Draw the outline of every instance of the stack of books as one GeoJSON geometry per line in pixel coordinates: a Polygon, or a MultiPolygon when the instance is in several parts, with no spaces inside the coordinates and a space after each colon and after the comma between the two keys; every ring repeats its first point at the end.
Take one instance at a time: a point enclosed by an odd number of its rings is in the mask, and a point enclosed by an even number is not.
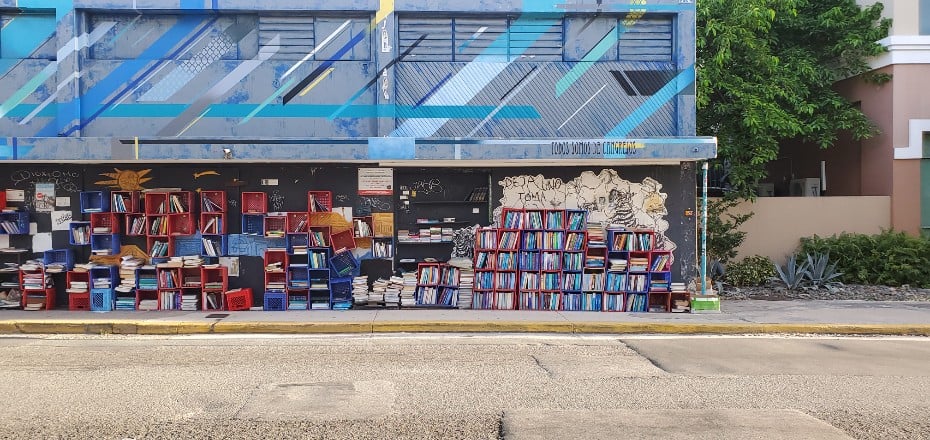
{"type": "Polygon", "coordinates": [[[67,269],[65,265],[60,263],[53,263],[45,266],[45,271],[48,273],[62,273],[67,271],[67,269]]]}
{"type": "Polygon", "coordinates": [[[367,304],[369,300],[368,282],[368,278],[366,274],[366,276],[355,277],[352,283],[352,290],[353,300],[355,304],[367,304]]]}
{"type": "Polygon", "coordinates": [[[143,299],[139,301],[138,310],[143,311],[153,311],[158,309],[158,300],[154,299],[143,299]]]}
{"type": "Polygon", "coordinates": [[[198,299],[196,294],[183,294],[181,297],[181,310],[188,311],[197,311],[197,305],[198,299]]]}
{"type": "Polygon", "coordinates": [[[417,275],[416,271],[408,271],[403,274],[402,281],[402,288],[400,294],[400,306],[405,307],[412,307],[416,305],[416,301],[415,296],[417,280],[417,275]]]}
{"type": "Polygon", "coordinates": [[[404,286],[402,277],[391,276],[388,282],[387,288],[384,293],[384,298],[385,306],[390,307],[398,307],[400,304],[400,296],[404,286]]]}
{"type": "Polygon", "coordinates": [[[690,296],[687,290],[685,283],[679,282],[672,282],[670,285],[670,289],[672,293],[672,307],[671,311],[674,313],[679,313],[690,312],[690,296]]]}
{"type": "Polygon", "coordinates": [[[84,281],[72,281],[66,290],[66,292],[70,294],[75,293],[88,293],[88,283],[84,281]]]}
{"type": "Polygon", "coordinates": [[[626,271],[627,267],[627,260],[619,258],[611,258],[609,260],[610,264],[607,271],[620,271],[618,272],[626,271]]]}
{"type": "Polygon", "coordinates": [[[182,267],[190,268],[193,267],[200,267],[204,261],[202,257],[198,255],[191,255],[187,256],[179,257],[182,258],[182,267]]]}
{"type": "Polygon", "coordinates": [[[368,305],[381,305],[385,300],[385,294],[389,281],[382,279],[378,279],[373,283],[372,290],[369,295],[368,305]]]}
{"type": "Polygon", "coordinates": [[[463,309],[470,308],[472,304],[474,281],[475,274],[472,259],[466,258],[451,258],[448,263],[449,265],[460,269],[460,282],[458,292],[458,308],[463,309]]]}

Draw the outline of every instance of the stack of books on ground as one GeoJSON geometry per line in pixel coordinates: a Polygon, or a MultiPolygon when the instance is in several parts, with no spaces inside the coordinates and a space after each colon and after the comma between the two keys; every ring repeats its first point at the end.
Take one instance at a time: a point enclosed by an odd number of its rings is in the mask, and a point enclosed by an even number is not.
{"type": "Polygon", "coordinates": [[[365,276],[354,277],[352,284],[352,290],[353,300],[355,304],[362,305],[367,304],[369,299],[368,282],[368,278],[366,274],[365,276]]]}
{"type": "Polygon", "coordinates": [[[346,300],[342,300],[338,301],[333,301],[332,305],[332,309],[335,310],[347,310],[351,309],[352,305],[352,301],[346,300]]]}
{"type": "Polygon", "coordinates": [[[398,307],[400,304],[400,296],[403,289],[403,278],[401,277],[392,276],[388,281],[388,285],[384,293],[384,298],[385,306],[390,307],[398,307]]]}
{"type": "Polygon", "coordinates": [[[375,306],[375,305],[379,306],[385,301],[384,295],[388,285],[390,281],[383,279],[377,279],[373,284],[371,292],[369,294],[369,300],[368,304],[375,306]]]}
{"type": "Polygon", "coordinates": [[[449,259],[449,265],[460,269],[460,282],[459,286],[457,308],[464,309],[471,308],[472,304],[474,281],[474,273],[473,262],[472,258],[457,257],[449,259]]]}
{"type": "Polygon", "coordinates": [[[402,283],[402,289],[400,295],[400,305],[403,307],[414,307],[416,304],[415,293],[416,291],[417,275],[416,271],[403,272],[402,283]]]}

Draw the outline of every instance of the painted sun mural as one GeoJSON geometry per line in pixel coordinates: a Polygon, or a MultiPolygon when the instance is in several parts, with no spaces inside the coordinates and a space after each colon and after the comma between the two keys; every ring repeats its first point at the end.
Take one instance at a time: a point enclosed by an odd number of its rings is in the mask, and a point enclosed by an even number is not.
{"type": "Polygon", "coordinates": [[[113,172],[101,173],[100,176],[107,177],[111,180],[101,180],[94,183],[97,185],[103,185],[113,189],[128,191],[134,191],[146,189],[142,185],[151,180],[151,177],[147,177],[152,169],[147,169],[138,171],[134,170],[121,170],[115,167],[113,172]]]}

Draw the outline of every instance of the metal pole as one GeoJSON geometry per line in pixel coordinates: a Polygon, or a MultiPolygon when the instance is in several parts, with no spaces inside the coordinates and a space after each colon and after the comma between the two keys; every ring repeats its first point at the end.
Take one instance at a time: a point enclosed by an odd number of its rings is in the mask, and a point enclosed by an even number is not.
{"type": "Polygon", "coordinates": [[[702,166],[703,181],[702,188],[702,205],[701,228],[701,294],[706,296],[707,252],[707,207],[708,201],[707,197],[708,185],[708,162],[705,161],[702,166]]]}

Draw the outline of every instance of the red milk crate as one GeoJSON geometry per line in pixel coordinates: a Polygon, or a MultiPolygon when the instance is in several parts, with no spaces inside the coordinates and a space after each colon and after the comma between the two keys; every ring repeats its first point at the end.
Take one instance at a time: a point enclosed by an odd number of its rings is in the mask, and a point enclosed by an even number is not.
{"type": "Polygon", "coordinates": [[[240,289],[231,290],[224,293],[226,309],[229,311],[247,311],[251,309],[252,305],[252,288],[238,288],[240,289]]]}

